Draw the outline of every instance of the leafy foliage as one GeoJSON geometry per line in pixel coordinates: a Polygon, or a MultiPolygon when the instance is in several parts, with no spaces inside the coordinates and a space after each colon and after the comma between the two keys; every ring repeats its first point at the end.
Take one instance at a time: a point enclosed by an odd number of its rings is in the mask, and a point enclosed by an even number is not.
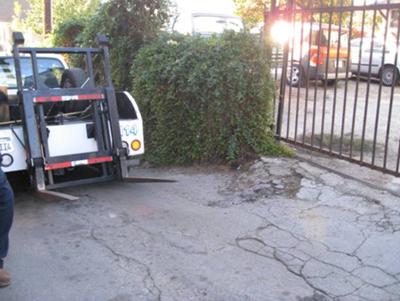
{"type": "Polygon", "coordinates": [[[270,6],[270,0],[234,0],[236,7],[236,13],[245,21],[248,26],[254,26],[259,23],[263,21],[264,17],[264,13],[270,6]]]}
{"type": "Polygon", "coordinates": [[[67,47],[72,47],[83,44],[82,37],[81,35],[84,30],[86,25],[88,21],[88,18],[80,17],[82,18],[72,17],[64,21],[58,25],[54,33],[53,42],[54,45],[62,46],[67,47]]]}
{"type": "MultiPolygon", "coordinates": [[[[245,22],[248,26],[252,27],[259,23],[264,21],[264,16],[265,12],[271,10],[271,0],[234,0],[236,7],[236,12],[245,22]]],[[[300,8],[314,8],[318,7],[341,6],[348,6],[352,4],[351,0],[293,0],[296,6],[300,8]]],[[[349,19],[349,13],[344,13],[341,15],[338,13],[333,13],[331,18],[328,14],[322,14],[322,23],[328,23],[339,24],[340,18],[344,24],[349,19]]],[[[285,7],[288,1],[281,1],[277,0],[276,2],[278,7],[285,7]]],[[[320,16],[319,14],[315,14],[312,16],[314,21],[318,22],[320,16]]]]}
{"type": "MultiPolygon", "coordinates": [[[[100,5],[100,0],[52,0],[52,16],[54,28],[57,28],[57,26],[67,20],[73,19],[78,20],[83,17],[90,15],[100,5]]],[[[31,29],[34,33],[44,36],[44,0],[28,0],[29,6],[29,10],[26,11],[26,16],[22,21],[18,5],[15,6],[14,18],[19,20],[27,29],[31,29]]]]}
{"type": "MultiPolygon", "coordinates": [[[[114,0],[103,3],[100,7],[87,21],[82,31],[74,40],[77,46],[86,46],[95,44],[95,38],[98,33],[106,34],[110,38],[111,53],[112,77],[117,88],[122,89],[130,89],[131,82],[129,71],[133,60],[138,50],[145,44],[153,40],[164,25],[168,22],[170,17],[169,10],[169,0],[114,0]]],[[[69,31],[74,31],[74,19],[63,24],[67,30],[60,32],[60,35],[68,34],[69,31]]],[[[64,39],[71,42],[71,37],[64,39]]]]}
{"type": "Polygon", "coordinates": [[[131,73],[133,80],[133,94],[139,102],[145,125],[146,147],[146,159],[156,164],[187,164],[195,162],[225,161],[232,162],[251,157],[257,154],[288,154],[287,150],[276,144],[269,127],[273,121],[272,110],[273,83],[271,78],[269,64],[258,39],[248,34],[231,32],[209,38],[194,37],[178,35],[163,35],[153,43],[141,49],[134,62],[131,73]]]}

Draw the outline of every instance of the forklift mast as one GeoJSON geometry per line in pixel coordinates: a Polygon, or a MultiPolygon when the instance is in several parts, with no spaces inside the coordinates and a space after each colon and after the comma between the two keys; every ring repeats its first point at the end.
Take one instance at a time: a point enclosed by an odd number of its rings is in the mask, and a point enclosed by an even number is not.
{"type": "Polygon", "coordinates": [[[97,35],[98,48],[34,48],[22,47],[25,41],[21,32],[13,32],[13,55],[15,66],[18,94],[18,104],[21,114],[24,133],[24,143],[27,156],[27,163],[33,187],[36,191],[43,192],[48,190],[76,185],[107,181],[114,179],[122,180],[128,177],[128,170],[126,158],[126,150],[123,146],[120,133],[119,117],[115,90],[112,83],[111,74],[108,41],[104,35],[97,35]],[[51,104],[55,105],[70,102],[80,102],[82,101],[90,102],[90,107],[92,119],[94,137],[97,144],[97,151],[65,155],[51,156],[48,138],[49,133],[48,124],[45,114],[44,106],[51,104]],[[43,54],[81,54],[85,59],[86,72],[88,79],[82,87],[64,88],[48,88],[40,78],[37,57],[43,54]],[[55,183],[53,173],[56,169],[71,168],[75,166],[96,164],[101,172],[99,176],[76,180],[69,180],[55,183]],[[32,64],[32,87],[25,87],[20,61],[21,55],[30,57],[32,64]],[[104,84],[100,87],[95,87],[93,60],[94,55],[101,57],[104,76],[104,84]]]}

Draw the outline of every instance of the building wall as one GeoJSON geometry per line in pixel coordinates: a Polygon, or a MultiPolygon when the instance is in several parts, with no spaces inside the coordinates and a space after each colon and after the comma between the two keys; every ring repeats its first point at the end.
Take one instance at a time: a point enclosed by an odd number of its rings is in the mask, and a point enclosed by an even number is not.
{"type": "MultiPolygon", "coordinates": [[[[13,18],[14,12],[14,2],[19,2],[22,8],[22,12],[26,12],[29,8],[28,0],[0,0],[0,53],[3,52],[10,53],[12,45],[12,30],[11,23],[13,18]]],[[[24,33],[25,39],[27,44],[31,44],[34,38],[32,33],[24,33]]]]}
{"type": "Polygon", "coordinates": [[[18,2],[21,4],[23,11],[28,9],[29,5],[28,0],[17,0],[19,1],[11,0],[0,0],[0,22],[4,22],[9,23],[13,20],[12,19],[14,12],[14,2],[18,2]]]}

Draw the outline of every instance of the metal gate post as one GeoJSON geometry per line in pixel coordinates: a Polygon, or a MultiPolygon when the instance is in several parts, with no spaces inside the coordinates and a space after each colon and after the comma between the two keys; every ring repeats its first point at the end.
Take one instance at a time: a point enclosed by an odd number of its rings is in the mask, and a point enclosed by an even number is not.
{"type": "MultiPolygon", "coordinates": [[[[278,101],[277,123],[276,130],[276,136],[281,137],[282,124],[284,105],[286,85],[286,80],[288,64],[289,54],[289,39],[284,45],[283,53],[283,57],[282,70],[280,81],[280,87],[278,101]]],[[[288,4],[284,11],[284,20],[291,24],[292,20],[294,1],[292,0],[288,0],[288,4]]]]}

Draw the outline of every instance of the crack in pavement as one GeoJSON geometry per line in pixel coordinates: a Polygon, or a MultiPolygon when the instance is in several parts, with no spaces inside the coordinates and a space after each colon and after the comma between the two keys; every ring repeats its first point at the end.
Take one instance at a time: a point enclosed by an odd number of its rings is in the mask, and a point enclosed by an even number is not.
{"type": "MultiPolygon", "coordinates": [[[[146,264],[142,262],[137,259],[121,253],[117,251],[112,247],[104,240],[95,235],[95,229],[91,229],[90,233],[90,237],[98,244],[106,249],[119,260],[124,259],[127,263],[132,262],[143,268],[145,272],[145,276],[142,281],[144,286],[151,294],[155,296],[157,301],[162,301],[162,291],[159,286],[157,286],[156,282],[152,274],[150,267],[146,264]]],[[[132,272],[120,265],[118,266],[128,273],[132,272]]]]}
{"type": "MultiPolygon", "coordinates": [[[[235,245],[244,251],[279,262],[290,273],[300,278],[313,290],[333,300],[354,296],[365,299],[369,289],[374,288],[376,295],[386,296],[377,300],[400,300],[400,291],[396,291],[399,280],[399,273],[390,272],[377,263],[370,262],[381,259],[365,257],[365,249],[369,249],[371,240],[375,233],[394,234],[400,230],[400,211],[388,207],[375,197],[364,192],[360,193],[359,188],[348,189],[349,183],[343,184],[340,178],[333,179],[331,184],[328,176],[316,176],[306,169],[306,164],[287,163],[288,159],[276,160],[266,158],[254,164],[248,173],[241,176],[242,185],[237,184],[238,179],[234,180],[236,185],[251,192],[252,185],[257,189],[266,181],[265,176],[270,182],[284,174],[282,187],[288,187],[283,181],[290,178],[288,172],[296,171],[295,176],[302,179],[296,195],[291,198],[290,193],[262,196],[254,189],[253,203],[257,206],[247,212],[261,219],[262,224],[254,230],[236,238],[235,245]],[[330,244],[333,242],[316,237],[312,238],[303,227],[299,229],[299,222],[311,217],[309,228],[316,229],[322,222],[327,232],[327,222],[347,225],[352,228],[332,229],[341,232],[353,228],[353,240],[337,246],[330,244]],[[292,223],[282,217],[290,209],[296,221],[292,223]],[[356,243],[350,250],[349,245],[356,243]],[[313,218],[317,218],[317,223],[313,222],[313,218]],[[300,234],[303,230],[307,235],[300,234]],[[364,252],[364,256],[359,254],[364,252]]],[[[240,201],[231,205],[253,206],[240,201]]],[[[393,268],[400,268],[399,264],[393,268]]]]}
{"type": "MultiPolygon", "coordinates": [[[[90,230],[89,237],[96,243],[102,247],[107,250],[114,256],[119,260],[118,267],[125,271],[128,275],[129,274],[133,273],[123,265],[121,263],[121,259],[128,263],[133,263],[140,267],[145,275],[142,281],[145,288],[155,297],[157,301],[162,301],[162,291],[159,286],[157,286],[156,282],[152,274],[150,267],[146,264],[135,258],[121,253],[114,248],[108,244],[106,240],[98,237],[95,232],[96,230],[93,226],[90,230]]],[[[81,218],[85,222],[87,226],[93,225],[93,221],[88,217],[87,213],[81,207],[88,206],[88,203],[95,201],[97,199],[89,194],[85,193],[84,194],[78,195],[81,201],[73,202],[67,202],[63,205],[73,214],[81,218]]],[[[137,226],[134,220],[130,220],[119,225],[105,225],[104,228],[110,228],[115,229],[127,227],[133,225],[137,226]]],[[[151,234],[146,229],[140,229],[147,234],[151,234]]]]}
{"type": "MultiPolygon", "coordinates": [[[[249,229],[242,235],[235,235],[236,239],[230,244],[246,252],[278,262],[286,271],[300,279],[316,293],[333,301],[355,298],[378,301],[400,300],[400,264],[382,261],[378,252],[370,256],[371,245],[382,243],[382,237],[399,234],[400,226],[400,213],[381,192],[362,191],[360,187],[336,176],[331,179],[329,175],[307,169],[307,165],[286,159],[264,159],[253,165],[248,172],[243,173],[233,180],[230,187],[234,192],[229,195],[224,191],[224,200],[208,203],[208,207],[224,208],[237,206],[261,220],[257,228],[249,229]],[[374,296],[369,297],[370,290],[374,290],[374,296]]],[[[129,226],[137,227],[151,237],[156,237],[184,255],[210,255],[207,251],[197,248],[198,239],[192,239],[169,233],[160,233],[141,228],[132,220],[129,226]]],[[[139,265],[145,272],[144,282],[149,292],[160,300],[162,295],[161,290],[157,285],[148,265],[119,251],[99,235],[93,228],[91,232],[92,239],[107,249],[119,259],[139,265]]]]}

